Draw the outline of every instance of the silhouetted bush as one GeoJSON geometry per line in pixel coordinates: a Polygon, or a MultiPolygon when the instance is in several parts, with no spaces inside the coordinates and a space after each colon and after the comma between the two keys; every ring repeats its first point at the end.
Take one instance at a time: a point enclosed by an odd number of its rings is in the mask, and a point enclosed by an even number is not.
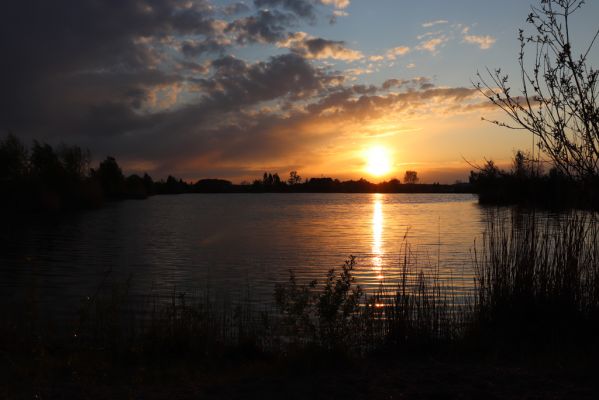
{"type": "Polygon", "coordinates": [[[350,257],[343,266],[338,276],[333,268],[328,272],[324,285],[320,291],[315,291],[316,281],[301,286],[297,284],[294,274],[291,273],[288,283],[284,285],[277,285],[275,292],[275,297],[277,305],[284,318],[284,327],[287,336],[292,338],[295,343],[316,343],[330,350],[339,350],[346,351],[352,346],[362,341],[356,338],[364,333],[361,327],[361,305],[364,299],[364,294],[361,288],[355,285],[355,279],[352,272],[355,265],[355,257],[350,257]]]}
{"type": "Polygon", "coordinates": [[[130,198],[139,199],[144,199],[148,197],[148,191],[145,183],[143,179],[137,175],[133,174],[135,175],[131,175],[125,179],[125,184],[124,186],[126,197],[130,198]]]}
{"type": "Polygon", "coordinates": [[[228,193],[234,191],[234,186],[231,182],[227,180],[217,179],[203,179],[197,181],[193,186],[193,191],[197,193],[228,193]]]}
{"type": "Polygon", "coordinates": [[[166,181],[161,180],[160,182],[155,183],[156,194],[179,194],[190,193],[191,189],[190,185],[182,180],[169,175],[166,181]]]}

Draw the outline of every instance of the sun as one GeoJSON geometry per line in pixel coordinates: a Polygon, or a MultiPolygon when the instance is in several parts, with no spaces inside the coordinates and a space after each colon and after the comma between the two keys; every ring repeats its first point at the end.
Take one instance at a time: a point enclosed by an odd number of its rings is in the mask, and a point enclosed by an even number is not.
{"type": "Polygon", "coordinates": [[[365,171],[371,175],[379,177],[387,174],[391,171],[392,165],[391,158],[389,154],[388,150],[383,147],[379,146],[375,146],[370,148],[365,151],[364,155],[366,162],[365,171]]]}

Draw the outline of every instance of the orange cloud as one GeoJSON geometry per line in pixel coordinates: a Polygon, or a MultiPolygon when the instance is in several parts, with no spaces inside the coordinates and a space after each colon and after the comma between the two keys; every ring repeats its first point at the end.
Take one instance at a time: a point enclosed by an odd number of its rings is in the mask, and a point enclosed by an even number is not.
{"type": "Polygon", "coordinates": [[[471,44],[475,44],[479,46],[479,48],[485,50],[490,48],[496,41],[496,39],[491,36],[487,35],[483,36],[471,35],[465,35],[464,37],[464,41],[471,44]]]}

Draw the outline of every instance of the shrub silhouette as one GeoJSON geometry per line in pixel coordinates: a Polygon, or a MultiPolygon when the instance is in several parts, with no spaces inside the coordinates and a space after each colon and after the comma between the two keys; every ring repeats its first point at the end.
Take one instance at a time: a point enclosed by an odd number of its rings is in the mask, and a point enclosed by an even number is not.
{"type": "Polygon", "coordinates": [[[339,275],[335,269],[329,270],[323,287],[320,291],[316,291],[317,281],[312,281],[304,285],[299,285],[293,272],[290,272],[289,281],[285,284],[278,284],[275,289],[275,298],[278,309],[283,315],[286,328],[286,333],[297,341],[303,342],[313,340],[320,345],[329,350],[343,350],[355,342],[353,337],[360,332],[358,328],[360,323],[360,305],[364,299],[364,294],[360,286],[355,285],[355,279],[352,273],[356,263],[355,257],[351,256],[344,264],[339,275]]]}

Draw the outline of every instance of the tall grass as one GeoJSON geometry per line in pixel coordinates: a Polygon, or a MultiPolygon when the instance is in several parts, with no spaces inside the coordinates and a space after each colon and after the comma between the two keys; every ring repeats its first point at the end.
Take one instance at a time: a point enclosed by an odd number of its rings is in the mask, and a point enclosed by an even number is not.
{"type": "Polygon", "coordinates": [[[510,346],[520,350],[566,351],[578,345],[596,347],[599,322],[599,228],[595,214],[573,212],[548,218],[540,218],[533,213],[513,213],[508,217],[498,215],[491,219],[486,233],[482,253],[475,256],[476,278],[476,305],[472,329],[478,338],[498,348],[510,346]]]}

